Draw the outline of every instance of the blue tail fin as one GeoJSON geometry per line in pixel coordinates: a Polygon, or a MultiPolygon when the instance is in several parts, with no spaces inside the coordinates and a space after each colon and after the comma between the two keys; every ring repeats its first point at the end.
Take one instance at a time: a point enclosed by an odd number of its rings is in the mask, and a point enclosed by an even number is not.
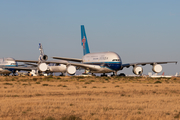
{"type": "Polygon", "coordinates": [[[90,53],[90,52],[87,39],[85,31],[84,25],[81,25],[81,44],[83,47],[83,53],[84,55],[90,53]]]}

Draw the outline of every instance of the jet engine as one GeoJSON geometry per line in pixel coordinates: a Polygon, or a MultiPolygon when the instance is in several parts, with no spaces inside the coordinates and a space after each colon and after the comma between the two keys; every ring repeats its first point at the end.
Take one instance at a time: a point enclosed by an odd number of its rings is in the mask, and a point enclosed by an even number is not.
{"type": "Polygon", "coordinates": [[[162,66],[158,64],[153,65],[153,69],[152,67],[153,72],[158,73],[162,71],[162,66]]]}
{"type": "Polygon", "coordinates": [[[139,75],[143,73],[143,68],[139,66],[135,66],[133,69],[133,73],[137,75],[139,75]]]}
{"type": "Polygon", "coordinates": [[[45,63],[41,63],[38,65],[38,69],[43,72],[44,72],[48,69],[48,65],[45,63]]]}
{"type": "Polygon", "coordinates": [[[76,71],[76,67],[71,65],[67,66],[67,73],[71,75],[74,75],[76,71]]]}
{"type": "Polygon", "coordinates": [[[43,59],[45,62],[48,58],[48,56],[47,55],[43,55],[43,59]]]}
{"type": "Polygon", "coordinates": [[[40,61],[46,61],[48,58],[48,56],[46,55],[41,55],[39,58],[40,61]]]}

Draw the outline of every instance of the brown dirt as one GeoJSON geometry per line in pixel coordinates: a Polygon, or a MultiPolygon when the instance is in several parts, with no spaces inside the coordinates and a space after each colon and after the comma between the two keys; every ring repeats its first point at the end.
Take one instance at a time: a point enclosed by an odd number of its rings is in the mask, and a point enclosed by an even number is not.
{"type": "Polygon", "coordinates": [[[106,77],[87,77],[89,78],[81,77],[53,77],[0,77],[0,120],[23,120],[29,119],[32,120],[62,120],[75,119],[79,120],[83,119],[90,120],[121,120],[119,119],[128,120],[143,120],[141,119],[149,120],[180,119],[180,78],[170,78],[172,79],[164,78],[153,79],[151,78],[136,78],[126,77],[128,78],[114,77],[110,78],[106,77]]]}

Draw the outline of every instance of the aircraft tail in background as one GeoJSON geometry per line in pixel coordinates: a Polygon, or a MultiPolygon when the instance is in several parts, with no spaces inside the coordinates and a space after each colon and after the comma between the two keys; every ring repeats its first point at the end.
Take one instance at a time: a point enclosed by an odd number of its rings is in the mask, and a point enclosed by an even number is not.
{"type": "Polygon", "coordinates": [[[84,25],[81,25],[81,44],[83,47],[83,55],[90,53],[90,52],[87,39],[85,31],[84,25]]]}
{"type": "Polygon", "coordinates": [[[39,47],[40,55],[44,55],[43,49],[41,43],[39,43],[39,47]]]}
{"type": "Polygon", "coordinates": [[[46,61],[48,58],[48,56],[46,55],[44,55],[43,49],[41,43],[39,43],[39,48],[40,54],[39,59],[39,63],[46,61]]]}
{"type": "Polygon", "coordinates": [[[162,75],[164,76],[165,75],[163,71],[162,75]]]}

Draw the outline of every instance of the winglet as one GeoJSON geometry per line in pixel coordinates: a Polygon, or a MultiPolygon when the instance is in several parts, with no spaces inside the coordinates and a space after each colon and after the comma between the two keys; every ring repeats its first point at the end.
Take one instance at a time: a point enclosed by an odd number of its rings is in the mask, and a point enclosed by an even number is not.
{"type": "Polygon", "coordinates": [[[81,44],[83,47],[83,53],[84,55],[90,53],[90,52],[87,39],[85,31],[84,25],[81,25],[81,44]]]}

